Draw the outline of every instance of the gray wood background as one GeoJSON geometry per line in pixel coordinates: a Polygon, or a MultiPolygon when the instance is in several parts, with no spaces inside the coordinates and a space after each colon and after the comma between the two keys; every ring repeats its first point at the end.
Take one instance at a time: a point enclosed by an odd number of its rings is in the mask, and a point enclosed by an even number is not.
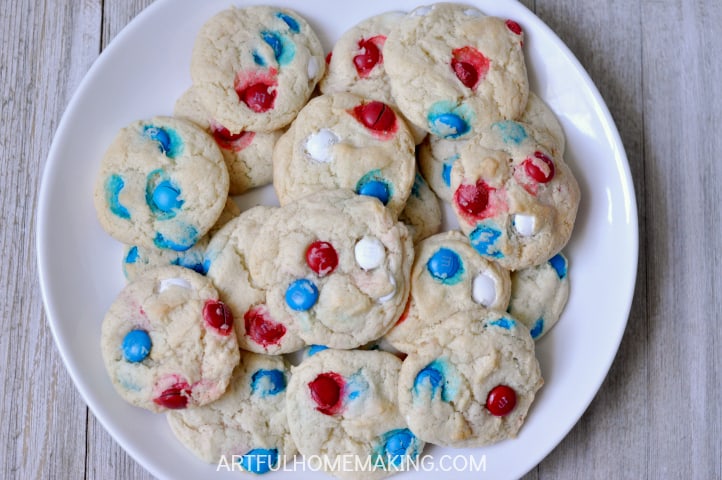
{"type": "MultiPolygon", "coordinates": [[[[639,210],[640,254],[635,300],[623,342],[606,381],[584,416],[558,447],[525,478],[534,479],[722,478],[721,364],[722,334],[721,256],[722,106],[722,3],[716,0],[527,0],[523,1],[565,41],[593,78],[618,125],[631,165],[639,210]]],[[[0,305],[2,324],[0,331],[0,478],[150,478],[105,432],[85,406],[63,366],[52,339],[39,294],[34,243],[38,186],[52,138],[64,109],[84,74],[106,45],[151,0],[1,0],[0,15],[0,305]]]]}

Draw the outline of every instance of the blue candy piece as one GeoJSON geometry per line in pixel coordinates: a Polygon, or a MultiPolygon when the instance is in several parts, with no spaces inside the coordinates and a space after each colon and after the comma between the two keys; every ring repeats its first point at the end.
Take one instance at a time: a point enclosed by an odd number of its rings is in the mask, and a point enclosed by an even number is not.
{"type": "Polygon", "coordinates": [[[184,202],[178,198],[180,194],[180,190],[176,187],[168,180],[164,180],[155,187],[152,193],[152,201],[155,207],[159,210],[166,213],[181,208],[184,202]]]}
{"type": "Polygon", "coordinates": [[[413,389],[415,394],[419,395],[421,391],[429,389],[432,401],[439,391],[441,400],[447,403],[451,401],[455,394],[455,390],[450,381],[449,375],[447,375],[447,366],[440,358],[432,362],[422,369],[415,377],[413,389]]]}
{"type": "Polygon", "coordinates": [[[548,261],[551,266],[555,269],[559,278],[562,279],[566,277],[568,269],[568,264],[566,259],[563,254],[559,253],[553,257],[548,261]]]}
{"type": "Polygon", "coordinates": [[[497,259],[504,257],[503,253],[496,247],[495,243],[501,236],[501,231],[487,224],[479,224],[469,235],[470,243],[475,250],[482,255],[497,259]]]}
{"type": "Polygon", "coordinates": [[[492,129],[497,130],[500,134],[504,143],[514,145],[520,145],[528,136],[528,135],[524,127],[520,124],[514,121],[508,120],[493,123],[492,129]]]}
{"type": "Polygon", "coordinates": [[[461,275],[464,271],[463,262],[460,256],[455,252],[448,248],[442,247],[433,254],[427,262],[427,269],[432,277],[436,280],[448,285],[455,284],[461,279],[461,275]]]}
{"type": "Polygon", "coordinates": [[[139,251],[137,246],[132,246],[129,250],[127,254],[125,259],[125,263],[133,264],[134,263],[138,260],[139,256],[139,251]]]}
{"type": "Polygon", "coordinates": [[[503,317],[499,318],[499,319],[489,322],[489,325],[496,326],[507,330],[511,330],[512,328],[516,326],[516,322],[513,320],[503,317]]]}
{"type": "Polygon", "coordinates": [[[390,430],[381,435],[379,442],[374,450],[374,463],[379,462],[388,467],[390,466],[399,467],[407,464],[418,456],[420,448],[420,442],[414,434],[407,428],[390,430]]]}
{"type": "Polygon", "coordinates": [[[330,348],[324,345],[311,345],[309,348],[307,353],[309,357],[314,355],[319,352],[327,349],[330,348]]]}
{"type": "Polygon", "coordinates": [[[143,136],[158,143],[159,150],[169,158],[176,158],[182,149],[182,141],[176,132],[169,128],[147,125],[143,127],[143,136]]]}
{"type": "Polygon", "coordinates": [[[185,239],[173,240],[165,237],[162,233],[158,232],[154,238],[154,244],[159,248],[183,252],[189,249],[198,241],[198,233],[195,227],[188,225],[186,228],[186,235],[185,239]]]}
{"type": "Polygon", "coordinates": [[[203,256],[203,252],[197,250],[199,249],[191,248],[183,254],[172,260],[171,264],[183,267],[194,271],[202,275],[206,275],[208,265],[203,256]]]}
{"type": "Polygon", "coordinates": [[[135,329],[128,332],[123,339],[122,346],[123,355],[128,362],[135,363],[141,362],[149,355],[152,344],[150,337],[147,331],[140,329],[135,329]]]}
{"type": "Polygon", "coordinates": [[[300,33],[300,26],[298,22],[292,17],[282,12],[277,12],[275,16],[285,22],[293,33],[300,33]]]}
{"type": "Polygon", "coordinates": [[[244,470],[257,474],[263,474],[267,473],[277,466],[279,458],[278,454],[278,450],[274,448],[270,449],[257,448],[250,450],[237,461],[244,470]]]}
{"type": "Polygon", "coordinates": [[[271,47],[274,53],[274,56],[279,65],[286,65],[295,57],[295,44],[276,31],[264,31],[260,33],[263,41],[271,47]]]}
{"type": "Polygon", "coordinates": [[[533,339],[537,339],[543,332],[544,328],[544,319],[540,317],[540,318],[536,320],[530,331],[531,336],[533,339]]]}
{"type": "Polygon", "coordinates": [[[412,186],[411,193],[414,197],[419,198],[420,198],[420,189],[424,186],[425,182],[422,176],[418,173],[416,173],[413,185],[412,186]]]}
{"type": "Polygon", "coordinates": [[[378,199],[385,205],[388,203],[390,197],[387,185],[381,181],[372,180],[364,184],[358,189],[357,194],[364,195],[374,197],[378,199]]]}
{"type": "Polygon", "coordinates": [[[443,138],[457,138],[469,132],[470,128],[469,124],[459,115],[454,113],[448,112],[450,113],[445,113],[429,116],[428,120],[432,131],[443,138]]]}
{"type": "Polygon", "coordinates": [[[286,389],[286,379],[284,374],[281,370],[275,369],[270,370],[264,369],[260,369],[252,375],[251,382],[251,389],[253,393],[263,397],[276,395],[286,389]]]}
{"type": "Polygon", "coordinates": [[[306,311],[312,308],[318,300],[319,292],[315,284],[306,278],[296,280],[290,284],[285,293],[285,301],[289,308],[296,311],[306,311]]]}
{"type": "Polygon", "coordinates": [[[120,203],[119,198],[120,193],[125,185],[125,183],[121,175],[113,174],[108,177],[105,184],[106,198],[111,212],[122,219],[130,219],[130,214],[126,207],[120,203]]]}
{"type": "Polygon", "coordinates": [[[266,66],[266,62],[262,56],[256,51],[254,50],[252,54],[253,56],[254,62],[258,65],[264,67],[266,66]]]}

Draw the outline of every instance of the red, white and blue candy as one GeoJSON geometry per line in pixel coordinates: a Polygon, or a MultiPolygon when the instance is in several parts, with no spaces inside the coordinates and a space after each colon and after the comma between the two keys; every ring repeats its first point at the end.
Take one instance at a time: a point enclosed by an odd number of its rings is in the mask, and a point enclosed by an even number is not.
{"type": "Polygon", "coordinates": [[[422,445],[421,441],[407,428],[402,428],[389,431],[381,435],[374,450],[375,462],[378,458],[384,465],[397,467],[408,464],[415,459],[419,455],[422,445]]]}
{"type": "Polygon", "coordinates": [[[257,474],[264,474],[269,472],[278,465],[279,459],[278,449],[274,448],[269,449],[263,448],[256,448],[249,451],[237,460],[238,464],[246,471],[257,474]]]}
{"type": "Polygon", "coordinates": [[[150,353],[152,346],[152,342],[150,336],[146,330],[142,329],[132,329],[125,336],[122,343],[122,350],[124,358],[129,362],[134,363],[138,363],[146,359],[150,353]]]}
{"type": "Polygon", "coordinates": [[[443,247],[435,252],[429,259],[426,264],[427,270],[433,279],[445,285],[453,285],[461,281],[464,270],[464,265],[460,255],[451,249],[443,247]]]}
{"type": "Polygon", "coordinates": [[[295,311],[308,311],[315,305],[318,299],[319,293],[317,286],[312,281],[305,278],[301,278],[293,281],[288,287],[285,294],[285,300],[288,307],[295,311]]]}
{"type": "Polygon", "coordinates": [[[258,344],[266,348],[273,345],[279,345],[286,333],[287,329],[283,324],[276,321],[272,318],[266,304],[260,304],[250,308],[244,315],[244,321],[245,335],[258,344]]]}
{"type": "Polygon", "coordinates": [[[259,369],[252,375],[251,382],[251,388],[252,394],[257,395],[263,398],[277,395],[285,390],[286,386],[286,378],[283,371],[276,369],[259,369]]]}

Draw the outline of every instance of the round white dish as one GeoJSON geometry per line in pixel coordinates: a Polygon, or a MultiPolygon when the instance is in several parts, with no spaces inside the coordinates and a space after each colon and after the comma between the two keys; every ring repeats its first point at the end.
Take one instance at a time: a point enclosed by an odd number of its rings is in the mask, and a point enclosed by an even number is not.
{"type": "MultiPolygon", "coordinates": [[[[232,5],[226,0],[158,0],[132,21],[111,43],[88,72],[64,114],[53,141],[41,184],[37,222],[37,247],[40,282],[48,320],[62,358],[81,395],[102,424],[125,450],[156,477],[173,479],[192,478],[237,478],[238,473],[204,463],[189,454],[170,432],[164,417],[130,406],[116,394],[102,364],[100,349],[100,325],[105,312],[124,283],[121,267],[122,246],[107,235],[97,222],[92,199],[93,186],[100,159],[118,130],[132,121],[160,114],[172,114],[174,102],[190,84],[189,59],[196,31],[215,13],[232,5]]],[[[454,478],[518,478],[535,466],[561,441],[586,409],[602,383],[615,356],[625,328],[633,296],[638,254],[637,210],[629,167],[619,135],[603,99],[583,68],[559,38],[532,13],[517,1],[476,0],[467,2],[487,13],[514,19],[525,29],[525,50],[532,89],[557,113],[567,137],[566,159],[580,183],[582,199],[574,234],[565,252],[570,262],[571,293],[565,312],[555,328],[536,344],[545,382],[518,437],[486,448],[459,450],[429,447],[419,468],[394,478],[431,479],[446,469],[455,470],[454,478]]],[[[274,0],[273,5],[292,8],[306,18],[317,31],[327,51],[347,28],[364,18],[389,10],[409,11],[420,4],[417,0],[390,0],[386,2],[342,2],[331,0],[274,0]]],[[[277,204],[271,186],[237,199],[240,205],[277,204]]],[[[312,463],[286,465],[295,478],[329,478],[312,463]]],[[[270,478],[290,472],[278,472],[265,476],[270,478]]],[[[265,3],[237,1],[236,5],[265,3]]]]}

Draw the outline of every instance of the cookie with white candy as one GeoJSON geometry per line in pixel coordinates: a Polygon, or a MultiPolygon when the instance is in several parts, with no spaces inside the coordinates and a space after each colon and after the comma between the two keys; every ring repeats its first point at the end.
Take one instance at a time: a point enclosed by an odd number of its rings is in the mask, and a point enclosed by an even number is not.
{"type": "Polygon", "coordinates": [[[290,129],[281,138],[273,152],[274,187],[281,205],[319,191],[340,188],[350,189],[358,194],[378,198],[396,217],[402,211],[411,192],[415,176],[415,158],[414,141],[405,123],[391,106],[348,93],[336,93],[313,98],[302,110],[290,129]]]}
{"type": "Polygon", "coordinates": [[[118,394],[131,404],[156,412],[205,405],[219,398],[226,389],[234,367],[238,364],[239,354],[231,312],[219,299],[218,292],[209,279],[189,269],[176,266],[167,266],[144,272],[120,292],[104,317],[101,329],[101,349],[106,370],[118,394]]]}
{"type": "Polygon", "coordinates": [[[571,170],[557,150],[548,147],[549,141],[538,141],[546,135],[524,122],[502,121],[493,124],[483,135],[478,135],[465,143],[451,169],[452,206],[462,229],[468,236],[472,245],[481,255],[494,260],[510,270],[517,270],[542,263],[560,251],[567,243],[573,230],[580,198],[579,186],[571,170]]]}
{"type": "Polygon", "coordinates": [[[411,273],[411,292],[405,312],[395,325],[384,338],[397,349],[407,353],[418,349],[420,337],[430,334],[456,312],[477,308],[496,310],[505,310],[510,299],[511,285],[509,272],[494,262],[480,256],[471,246],[467,238],[460,231],[450,231],[431,236],[416,245],[414,262],[411,273]]]}
{"type": "Polygon", "coordinates": [[[203,25],[195,40],[191,60],[191,77],[201,103],[210,116],[233,135],[243,131],[266,132],[277,130],[289,124],[309,98],[325,70],[324,53],[319,39],[306,20],[294,11],[267,6],[250,6],[242,8],[232,7],[217,13],[203,25]]]}
{"type": "Polygon", "coordinates": [[[409,290],[408,277],[413,257],[413,246],[407,228],[395,220],[387,209],[374,198],[358,195],[348,190],[331,190],[318,193],[288,204],[274,211],[261,228],[248,258],[248,265],[259,288],[266,290],[266,302],[270,316],[280,322],[296,325],[300,336],[309,345],[318,344],[336,348],[355,348],[383,335],[398,318],[403,310],[409,290]]]}

